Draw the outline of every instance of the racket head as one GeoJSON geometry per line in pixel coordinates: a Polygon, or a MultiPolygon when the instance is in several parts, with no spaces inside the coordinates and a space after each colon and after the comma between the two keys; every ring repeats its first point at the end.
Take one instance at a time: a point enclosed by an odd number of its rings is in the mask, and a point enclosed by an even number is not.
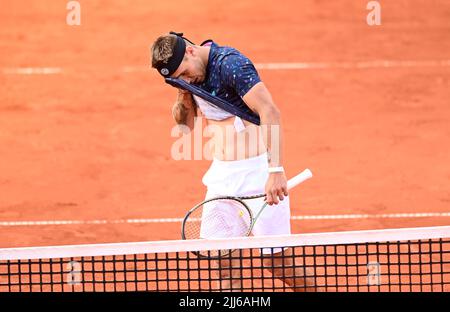
{"type": "MultiPolygon", "coordinates": [[[[237,197],[225,196],[221,197],[216,197],[203,201],[191,209],[186,215],[182,223],[182,239],[213,239],[239,237],[249,236],[251,232],[253,221],[253,215],[251,210],[245,202],[237,197]]],[[[213,258],[221,257],[229,254],[233,250],[212,250],[208,251],[197,251],[192,253],[200,257],[213,258]]]]}

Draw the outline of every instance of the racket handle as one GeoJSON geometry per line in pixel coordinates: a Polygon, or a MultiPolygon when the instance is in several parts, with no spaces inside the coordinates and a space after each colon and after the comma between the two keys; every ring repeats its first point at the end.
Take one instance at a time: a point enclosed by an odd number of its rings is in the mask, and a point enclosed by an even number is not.
{"type": "Polygon", "coordinates": [[[288,190],[289,190],[301,183],[309,179],[313,176],[311,171],[309,169],[305,169],[304,171],[292,178],[288,180],[287,185],[288,190]]]}

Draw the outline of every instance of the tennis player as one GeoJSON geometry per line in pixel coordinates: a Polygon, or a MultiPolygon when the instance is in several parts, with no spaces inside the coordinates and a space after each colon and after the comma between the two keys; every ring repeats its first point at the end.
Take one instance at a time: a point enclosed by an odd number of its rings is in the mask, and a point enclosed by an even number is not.
{"type": "MultiPolygon", "coordinates": [[[[177,124],[188,126],[191,131],[195,125],[195,117],[203,116],[208,124],[223,130],[213,133],[211,152],[214,157],[211,165],[202,180],[207,188],[206,198],[222,195],[243,196],[265,193],[268,205],[255,224],[252,235],[277,235],[290,234],[290,210],[286,176],[283,167],[283,141],[280,111],[273,101],[270,93],[260,78],[252,62],[237,50],[231,47],[221,46],[212,40],[208,40],[199,45],[195,45],[181,34],[172,32],[156,39],[151,48],[152,65],[163,77],[180,78],[230,103],[241,113],[239,117],[179,88],[178,98],[172,109],[173,116],[177,124]],[[253,141],[239,140],[238,137],[251,132],[259,134],[253,141]],[[234,133],[231,139],[223,136],[232,128],[234,133]],[[260,120],[260,125],[250,122],[255,116],[260,120]],[[237,153],[238,149],[246,153],[237,153]],[[260,131],[263,126],[266,131],[260,131]]],[[[285,251],[285,257],[266,257],[265,264],[275,276],[283,279],[285,283],[297,290],[305,285],[304,275],[301,269],[297,268],[298,272],[292,272],[293,260],[289,255],[290,251],[285,251]],[[283,278],[286,276],[299,276],[299,278],[283,278]]],[[[227,264],[231,270],[221,270],[223,284],[230,283],[230,273],[233,277],[233,285],[221,285],[231,290],[240,288],[239,270],[233,270],[234,263],[221,263],[222,268],[227,264]]],[[[202,225],[202,231],[214,230],[214,224],[202,225]]],[[[261,208],[262,203],[256,201],[250,206],[261,208]]],[[[270,250],[263,250],[263,253],[270,253],[270,250]]]]}

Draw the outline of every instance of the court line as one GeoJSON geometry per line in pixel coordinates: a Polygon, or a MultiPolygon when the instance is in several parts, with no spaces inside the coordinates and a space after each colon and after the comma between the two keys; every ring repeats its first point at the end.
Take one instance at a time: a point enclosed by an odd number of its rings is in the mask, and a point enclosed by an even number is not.
{"type": "MultiPolygon", "coordinates": [[[[141,218],[137,219],[129,219],[107,220],[63,220],[41,221],[0,221],[0,227],[27,226],[38,226],[61,225],[91,225],[124,224],[136,224],[159,223],[181,223],[183,219],[181,218],[141,218]]],[[[312,215],[292,216],[290,220],[300,220],[304,221],[313,220],[331,220],[354,219],[384,219],[407,218],[418,218],[441,217],[450,217],[450,212],[441,212],[439,213],[402,213],[380,214],[349,214],[327,215],[312,215]]]]}
{"type": "MultiPolygon", "coordinates": [[[[404,61],[398,60],[374,60],[372,61],[348,62],[293,62],[287,63],[283,62],[267,63],[255,63],[255,68],[262,70],[297,70],[320,69],[358,69],[381,68],[400,68],[423,67],[445,67],[450,66],[450,60],[408,60],[404,61]]],[[[60,67],[14,67],[12,68],[2,68],[1,72],[6,75],[10,74],[21,75],[45,75],[60,74],[64,72],[76,71],[78,69],[64,69],[60,67]]],[[[124,66],[119,69],[119,71],[124,73],[145,72],[152,70],[147,66],[124,66]]]]}
{"type": "Polygon", "coordinates": [[[413,61],[380,60],[376,60],[374,61],[350,62],[319,63],[274,63],[254,64],[259,69],[277,70],[288,69],[327,69],[331,68],[354,69],[377,68],[411,67],[437,67],[450,66],[450,60],[435,60],[413,61]]]}
{"type": "Polygon", "coordinates": [[[2,71],[3,74],[28,75],[44,75],[59,74],[63,72],[62,68],[58,67],[18,67],[16,68],[3,68],[2,71]]]}

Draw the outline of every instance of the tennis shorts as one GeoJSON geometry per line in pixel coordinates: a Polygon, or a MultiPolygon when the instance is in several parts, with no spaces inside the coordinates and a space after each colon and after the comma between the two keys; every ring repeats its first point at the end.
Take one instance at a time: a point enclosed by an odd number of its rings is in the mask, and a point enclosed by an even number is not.
{"type": "MultiPolygon", "coordinates": [[[[242,160],[230,161],[225,161],[214,159],[209,169],[203,177],[202,182],[207,188],[206,199],[217,196],[245,196],[261,194],[265,193],[265,187],[268,177],[268,159],[267,152],[258,156],[242,160]]],[[[268,235],[286,235],[291,233],[290,222],[290,210],[289,197],[285,197],[279,204],[270,206],[268,205],[257,219],[252,231],[253,236],[268,235]]],[[[207,204],[203,213],[213,213],[223,217],[216,217],[202,223],[201,228],[201,237],[219,238],[224,237],[230,237],[229,231],[232,231],[234,223],[233,217],[227,215],[227,210],[226,203],[213,201],[207,204]],[[219,231],[226,231],[224,234],[219,231]]],[[[263,197],[246,201],[254,216],[256,216],[265,202],[263,197]]],[[[269,249],[267,253],[271,253],[269,249]]]]}

